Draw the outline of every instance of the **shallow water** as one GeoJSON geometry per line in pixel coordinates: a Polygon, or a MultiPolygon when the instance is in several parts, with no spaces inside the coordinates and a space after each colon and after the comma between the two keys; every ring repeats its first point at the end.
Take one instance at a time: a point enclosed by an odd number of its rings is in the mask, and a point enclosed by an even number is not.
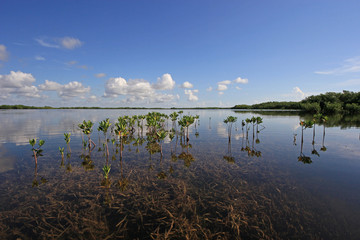
{"type": "MultiPolygon", "coordinates": [[[[168,238],[173,239],[259,238],[272,239],[294,238],[299,239],[360,239],[358,224],[360,220],[360,130],[356,123],[348,123],[345,128],[332,123],[330,127],[320,125],[315,127],[315,136],[313,145],[313,129],[305,129],[303,137],[304,141],[301,151],[301,129],[298,122],[303,118],[294,113],[288,114],[273,114],[257,112],[235,112],[231,110],[184,110],[184,114],[200,115],[200,124],[195,128],[194,124],[190,129],[190,145],[181,144],[180,138],[166,139],[162,145],[163,156],[158,152],[150,154],[145,142],[136,146],[133,141],[125,142],[121,159],[118,147],[109,141],[110,158],[106,159],[103,146],[104,136],[98,132],[95,124],[91,138],[98,145],[91,153],[82,146],[82,135],[77,125],[85,119],[97,123],[109,117],[113,124],[119,116],[147,114],[150,110],[5,110],[0,113],[0,239],[20,238],[25,239],[115,239],[119,238],[134,239],[168,238]],[[36,168],[29,143],[30,138],[44,139],[43,156],[39,157],[36,168]],[[243,130],[240,121],[253,116],[260,116],[264,119],[257,134],[250,126],[249,131],[243,130]],[[231,143],[228,142],[227,127],[222,121],[229,115],[235,116],[239,119],[232,129],[231,143]],[[63,132],[71,132],[70,156],[64,140],[63,132]],[[106,181],[102,169],[105,164],[112,166],[106,181]],[[312,163],[306,164],[298,160],[300,155],[310,157],[312,163]],[[65,156],[62,160],[58,147],[65,147],[65,156]]],[[[170,115],[170,110],[159,111],[170,115]]],[[[171,120],[165,126],[171,129],[171,120]]],[[[140,136],[140,132],[135,132],[134,137],[140,136]]]]}

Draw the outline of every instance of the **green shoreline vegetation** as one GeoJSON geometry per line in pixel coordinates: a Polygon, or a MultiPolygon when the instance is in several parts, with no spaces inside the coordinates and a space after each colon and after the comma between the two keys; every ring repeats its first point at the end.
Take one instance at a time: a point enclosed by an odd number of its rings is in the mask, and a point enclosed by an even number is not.
{"type": "Polygon", "coordinates": [[[193,107],[195,108],[187,107],[183,108],[179,107],[165,108],[156,107],[151,108],[143,107],[59,107],[57,108],[49,106],[40,107],[20,105],[0,105],[0,109],[241,109],[245,110],[256,109],[285,110],[297,110],[309,113],[340,114],[356,114],[360,113],[360,92],[354,92],[343,90],[345,91],[339,93],[333,92],[328,92],[324,94],[310,96],[299,102],[289,101],[280,101],[282,102],[273,101],[250,105],[242,104],[231,107],[193,107]]]}
{"type": "Polygon", "coordinates": [[[286,110],[298,110],[309,113],[341,114],[353,114],[360,113],[360,92],[355,93],[350,91],[345,91],[345,89],[342,93],[328,92],[324,94],[310,96],[299,102],[267,102],[258,104],[250,105],[237,105],[232,108],[234,109],[263,109],[286,110]]]}

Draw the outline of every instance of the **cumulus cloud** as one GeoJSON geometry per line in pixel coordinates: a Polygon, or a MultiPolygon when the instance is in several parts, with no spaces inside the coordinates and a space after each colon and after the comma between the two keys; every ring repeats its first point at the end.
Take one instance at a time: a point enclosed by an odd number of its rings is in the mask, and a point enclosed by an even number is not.
{"type": "Polygon", "coordinates": [[[53,81],[45,80],[45,83],[39,85],[39,89],[43,91],[57,91],[61,90],[62,86],[62,85],[58,83],[53,81]]]}
{"type": "Polygon", "coordinates": [[[231,81],[230,80],[225,80],[217,83],[223,85],[227,85],[231,84],[231,81]]]}
{"type": "Polygon", "coordinates": [[[75,81],[74,81],[67,84],[63,85],[62,89],[59,92],[59,96],[67,98],[70,97],[75,97],[82,96],[86,93],[90,92],[90,87],[86,87],[82,85],[82,83],[75,81]]]}
{"type": "Polygon", "coordinates": [[[146,80],[140,79],[132,79],[128,80],[128,81],[121,77],[108,79],[105,85],[105,90],[104,97],[111,97],[126,96],[125,102],[130,103],[138,101],[157,102],[165,102],[174,100],[177,98],[173,95],[169,94],[162,94],[156,90],[164,90],[172,88],[175,83],[171,78],[170,74],[164,74],[162,78],[159,78],[156,84],[152,84],[146,80]]]}
{"type": "Polygon", "coordinates": [[[106,82],[105,87],[105,96],[115,97],[119,95],[129,95],[144,99],[144,98],[149,97],[154,94],[155,94],[155,90],[152,87],[150,83],[142,79],[131,79],[127,81],[123,78],[120,77],[116,78],[111,78],[106,82]]]}
{"type": "Polygon", "coordinates": [[[24,73],[20,71],[15,72],[11,70],[10,74],[6,75],[0,75],[0,92],[3,99],[7,98],[12,95],[22,96],[29,97],[40,97],[39,91],[37,87],[33,86],[34,81],[35,83],[35,78],[29,73],[24,73]]]}
{"type": "Polygon", "coordinates": [[[228,89],[227,85],[223,84],[218,84],[217,90],[220,91],[224,91],[228,89]]]}
{"type": "Polygon", "coordinates": [[[45,80],[44,84],[39,85],[39,89],[42,91],[56,91],[60,97],[66,98],[79,97],[83,97],[85,94],[90,92],[90,87],[84,87],[82,83],[75,81],[63,85],[53,81],[45,80]]]}
{"type": "MultiPolygon", "coordinates": [[[[228,85],[229,85],[233,83],[237,83],[246,84],[248,83],[248,79],[244,79],[240,77],[239,77],[232,81],[228,80],[221,81],[217,83],[217,89],[215,90],[219,91],[219,94],[222,95],[224,91],[228,89],[228,85]]],[[[211,87],[207,89],[207,91],[211,91],[212,89],[211,87]]],[[[239,90],[242,88],[236,87],[235,88],[239,90]]]]}
{"type": "Polygon", "coordinates": [[[248,83],[248,79],[239,77],[237,78],[233,81],[234,83],[247,84],[248,83]]]}
{"type": "Polygon", "coordinates": [[[342,65],[342,66],[330,70],[320,71],[315,71],[316,74],[329,75],[343,74],[355,72],[360,72],[360,56],[359,56],[351,58],[347,59],[346,59],[342,65]]]}
{"type": "Polygon", "coordinates": [[[72,49],[82,46],[83,43],[78,39],[70,37],[65,37],[60,39],[59,39],[61,46],[68,49],[72,49]]]}
{"type": "Polygon", "coordinates": [[[225,93],[223,92],[218,92],[219,95],[223,95],[225,93]]]}
{"type": "Polygon", "coordinates": [[[235,88],[238,90],[240,90],[243,89],[237,86],[235,88]]]}
{"type": "Polygon", "coordinates": [[[186,89],[190,88],[193,88],[193,84],[191,84],[191,83],[187,81],[185,82],[180,86],[183,88],[188,88],[186,89]]]}
{"type": "Polygon", "coordinates": [[[161,78],[159,77],[153,87],[156,89],[161,90],[169,90],[173,89],[175,85],[175,81],[173,80],[171,75],[167,73],[165,74],[163,74],[161,78]]]}
{"type": "Polygon", "coordinates": [[[207,88],[206,91],[210,92],[211,90],[212,92],[213,88],[211,86],[207,88]]]}
{"type": "Polygon", "coordinates": [[[6,75],[0,75],[0,79],[1,79],[0,83],[0,87],[5,88],[20,88],[23,86],[31,86],[34,81],[35,83],[35,78],[29,73],[24,73],[20,71],[14,72],[15,71],[11,71],[10,74],[6,75]]]}
{"type": "Polygon", "coordinates": [[[5,45],[0,44],[0,61],[7,61],[8,59],[9,54],[8,53],[5,45]]]}
{"type": "Polygon", "coordinates": [[[93,75],[98,78],[102,78],[106,76],[106,74],[104,73],[100,73],[93,75]]]}
{"type": "Polygon", "coordinates": [[[72,50],[83,45],[83,41],[82,43],[79,39],[71,37],[64,37],[62,38],[36,38],[35,41],[39,44],[44,47],[53,48],[63,48],[72,50]]]}
{"type": "Polygon", "coordinates": [[[194,94],[199,92],[198,91],[197,89],[193,90],[189,90],[188,89],[184,90],[184,92],[187,96],[188,94],[188,100],[191,101],[198,101],[198,97],[194,94]]]}

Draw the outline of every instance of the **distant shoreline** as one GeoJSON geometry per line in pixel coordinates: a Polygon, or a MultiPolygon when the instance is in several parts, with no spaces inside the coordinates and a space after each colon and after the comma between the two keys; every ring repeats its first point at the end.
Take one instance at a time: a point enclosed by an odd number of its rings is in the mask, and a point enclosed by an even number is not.
{"type": "Polygon", "coordinates": [[[360,114],[360,92],[352,92],[344,90],[342,93],[328,92],[324,94],[310,96],[299,102],[285,101],[277,102],[279,101],[273,101],[250,105],[245,104],[237,105],[230,107],[172,107],[168,108],[154,107],[150,108],[146,107],[57,107],[57,108],[49,106],[40,107],[20,105],[1,105],[0,109],[115,109],[130,109],[139,110],[144,109],[173,110],[192,109],[196,110],[202,109],[206,110],[225,109],[232,109],[240,111],[244,111],[248,110],[254,111],[258,110],[265,111],[298,111],[315,114],[317,113],[328,114],[360,114]]]}
{"type": "Polygon", "coordinates": [[[47,106],[39,107],[35,106],[17,105],[0,105],[0,109],[6,110],[7,109],[19,109],[17,110],[25,109],[23,110],[30,109],[35,109],[33,110],[40,109],[55,109],[53,110],[60,109],[97,109],[102,110],[100,109],[107,110],[120,110],[124,109],[129,110],[146,110],[148,109],[169,110],[193,109],[195,110],[198,109],[205,109],[203,110],[210,109],[208,110],[217,109],[232,109],[232,107],[181,107],[173,107],[169,108],[153,107],[53,107],[47,106]]]}

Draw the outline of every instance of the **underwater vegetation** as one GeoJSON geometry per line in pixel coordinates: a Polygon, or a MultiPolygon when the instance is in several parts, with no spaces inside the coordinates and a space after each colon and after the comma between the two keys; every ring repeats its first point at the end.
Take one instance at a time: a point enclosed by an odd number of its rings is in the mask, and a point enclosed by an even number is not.
{"type": "MultiPolygon", "coordinates": [[[[266,163],[268,151],[264,147],[267,138],[268,122],[259,117],[254,116],[241,120],[221,117],[219,124],[222,130],[220,141],[202,141],[206,138],[215,138],[214,132],[202,132],[216,117],[205,118],[205,126],[199,126],[199,116],[176,112],[167,116],[161,113],[153,112],[145,115],[124,116],[98,121],[85,131],[85,126],[71,132],[71,140],[72,154],[69,147],[62,146],[63,137],[55,149],[54,161],[43,166],[42,162],[51,147],[47,139],[45,156],[40,158],[38,168],[35,168],[34,181],[27,182],[32,192],[21,186],[17,190],[9,188],[6,193],[14,196],[14,205],[21,206],[10,210],[4,206],[0,217],[5,220],[0,223],[0,238],[7,239],[152,239],[289,239],[293,238],[324,239],[336,238],[338,231],[325,231],[329,226],[316,221],[317,205],[312,205],[308,193],[292,182],[291,176],[266,163]],[[199,143],[208,144],[205,151],[199,152],[199,143]],[[80,137],[80,130],[86,139],[84,146],[80,137]],[[95,138],[98,151],[93,151],[95,138]],[[196,138],[197,127],[201,137],[196,138]],[[49,166],[55,161],[56,169],[49,166]],[[98,129],[95,133],[90,129],[98,129]],[[33,198],[39,202],[34,204],[33,198]]],[[[316,120],[317,135],[311,138],[310,123],[303,130],[301,151],[308,155],[315,149],[319,153],[321,121],[316,120]],[[314,149],[309,148],[311,140],[314,149]]],[[[325,214],[320,214],[321,218],[328,219],[334,227],[338,222],[325,214]]],[[[309,162],[303,154],[301,162],[309,162]]],[[[44,148],[38,145],[34,144],[34,149],[44,148]]],[[[298,152],[296,147],[295,159],[298,152]]],[[[318,156],[313,152],[312,157],[318,156]]]]}

